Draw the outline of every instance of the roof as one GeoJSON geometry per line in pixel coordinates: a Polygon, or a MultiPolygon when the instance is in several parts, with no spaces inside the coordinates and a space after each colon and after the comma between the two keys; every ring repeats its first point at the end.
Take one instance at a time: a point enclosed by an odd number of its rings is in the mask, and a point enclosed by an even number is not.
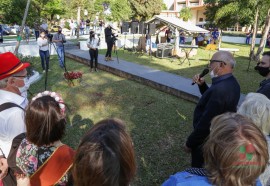
{"type": "Polygon", "coordinates": [[[171,27],[178,28],[180,30],[181,30],[192,33],[208,33],[209,31],[197,26],[190,22],[185,22],[180,19],[176,17],[167,17],[159,15],[155,15],[153,18],[145,22],[148,23],[152,23],[156,21],[159,21],[164,24],[171,27]]]}

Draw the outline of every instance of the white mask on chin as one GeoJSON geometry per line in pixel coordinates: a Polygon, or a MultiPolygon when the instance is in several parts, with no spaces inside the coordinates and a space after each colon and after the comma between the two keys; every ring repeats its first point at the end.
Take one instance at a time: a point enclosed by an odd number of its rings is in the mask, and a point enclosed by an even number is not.
{"type": "Polygon", "coordinates": [[[28,78],[24,78],[23,81],[24,79],[24,86],[20,87],[16,87],[18,88],[20,92],[22,97],[27,98],[27,90],[29,89],[30,85],[28,82],[28,78]]]}
{"type": "Polygon", "coordinates": [[[210,72],[210,75],[211,79],[216,78],[214,77],[218,77],[218,75],[214,73],[214,71],[216,67],[210,72]]]}

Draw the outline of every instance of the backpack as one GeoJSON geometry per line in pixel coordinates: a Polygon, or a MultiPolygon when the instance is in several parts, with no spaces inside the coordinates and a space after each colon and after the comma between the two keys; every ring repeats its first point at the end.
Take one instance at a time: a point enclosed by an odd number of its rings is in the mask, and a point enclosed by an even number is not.
{"type": "MultiPolygon", "coordinates": [[[[16,178],[14,174],[15,172],[21,174],[22,174],[22,172],[16,165],[16,154],[21,142],[26,136],[26,135],[27,134],[24,133],[20,134],[13,139],[9,155],[7,158],[8,166],[9,164],[9,169],[7,175],[2,179],[4,186],[15,186],[17,185],[16,178]]],[[[0,112],[6,110],[10,108],[17,107],[22,109],[23,111],[24,109],[15,103],[7,102],[0,105],[0,112]]]]}

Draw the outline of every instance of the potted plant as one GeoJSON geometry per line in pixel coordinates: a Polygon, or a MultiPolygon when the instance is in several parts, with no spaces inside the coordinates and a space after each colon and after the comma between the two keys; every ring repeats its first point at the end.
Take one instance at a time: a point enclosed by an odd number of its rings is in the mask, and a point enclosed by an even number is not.
{"type": "Polygon", "coordinates": [[[80,83],[82,79],[82,72],[78,72],[72,71],[68,72],[70,71],[66,71],[64,74],[64,77],[67,81],[69,86],[74,86],[80,84],[80,83]]]}

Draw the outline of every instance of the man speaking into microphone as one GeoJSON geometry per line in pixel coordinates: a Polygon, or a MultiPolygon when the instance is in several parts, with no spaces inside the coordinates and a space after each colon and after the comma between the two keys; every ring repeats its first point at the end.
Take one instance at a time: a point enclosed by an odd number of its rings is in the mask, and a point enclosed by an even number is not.
{"type": "Polygon", "coordinates": [[[236,112],[237,106],[240,96],[240,88],[239,84],[235,78],[232,74],[236,62],[233,56],[230,52],[224,51],[220,51],[215,53],[212,57],[208,66],[210,73],[212,84],[209,88],[203,77],[209,71],[205,70],[200,74],[198,74],[193,77],[193,82],[198,85],[200,91],[202,95],[194,111],[193,120],[193,130],[187,139],[186,143],[184,148],[186,152],[191,153],[191,160],[192,158],[191,166],[199,168],[203,167],[204,161],[202,151],[202,147],[204,143],[210,132],[211,120],[216,116],[226,112],[236,112]]]}

